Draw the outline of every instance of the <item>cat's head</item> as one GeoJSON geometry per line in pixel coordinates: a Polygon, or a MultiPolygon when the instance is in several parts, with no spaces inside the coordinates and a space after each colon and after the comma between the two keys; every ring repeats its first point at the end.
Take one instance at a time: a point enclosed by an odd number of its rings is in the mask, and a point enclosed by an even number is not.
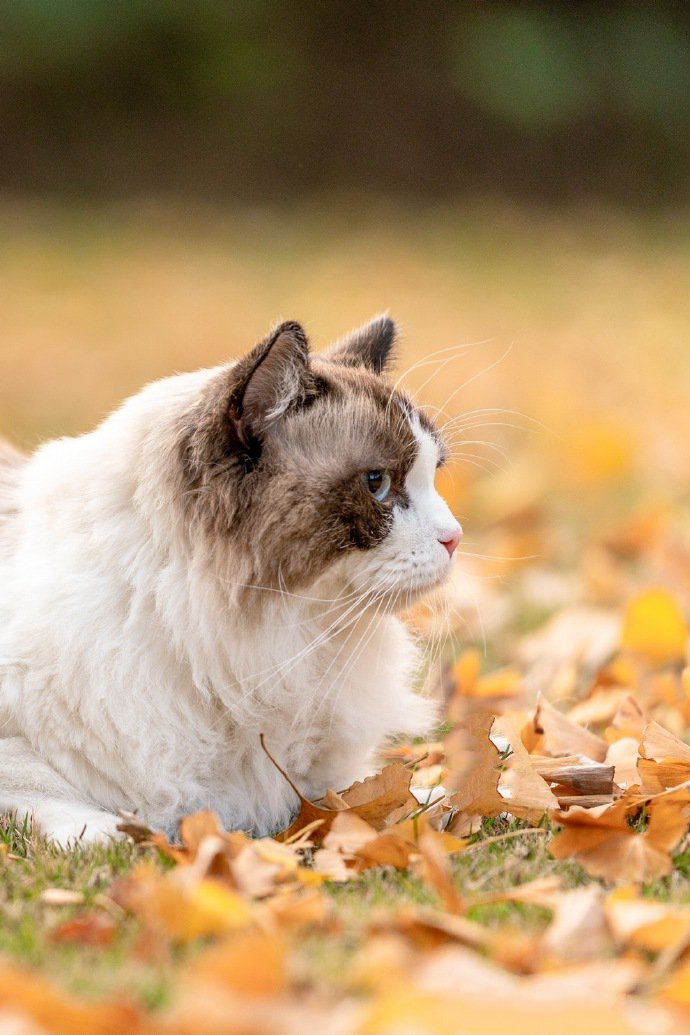
{"type": "Polygon", "coordinates": [[[400,608],[445,578],[462,530],[434,486],[434,475],[445,456],[440,434],[428,417],[385,377],[397,333],[393,322],[383,315],[322,353],[311,355],[304,329],[294,322],[283,323],[240,361],[215,373],[180,426],[177,483],[191,537],[201,536],[232,559],[232,569],[240,583],[303,594],[367,593],[369,600],[400,608]]]}

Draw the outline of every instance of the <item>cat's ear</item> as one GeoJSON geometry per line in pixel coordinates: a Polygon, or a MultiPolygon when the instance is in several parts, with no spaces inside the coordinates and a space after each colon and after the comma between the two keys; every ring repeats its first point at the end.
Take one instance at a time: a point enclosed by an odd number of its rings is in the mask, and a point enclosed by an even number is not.
{"type": "Polygon", "coordinates": [[[233,382],[228,411],[239,438],[245,442],[259,438],[270,424],[303,398],[307,392],[309,347],[306,335],[301,325],[295,322],[286,322],[277,326],[266,339],[240,360],[232,370],[233,382]]]}
{"type": "Polygon", "coordinates": [[[324,358],[336,363],[349,366],[363,366],[378,374],[382,373],[393,359],[393,350],[397,335],[397,328],[393,320],[386,315],[380,315],[365,325],[355,330],[332,346],[323,354],[324,358]]]}

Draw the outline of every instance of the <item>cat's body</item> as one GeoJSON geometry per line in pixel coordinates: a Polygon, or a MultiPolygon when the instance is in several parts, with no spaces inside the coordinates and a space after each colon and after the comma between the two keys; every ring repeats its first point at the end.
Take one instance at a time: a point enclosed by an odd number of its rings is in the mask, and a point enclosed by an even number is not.
{"type": "Polygon", "coordinates": [[[171,829],[180,816],[198,808],[213,808],[227,825],[266,833],[288,822],[296,796],[260,747],[260,738],[306,794],[317,796],[368,775],[376,746],[389,734],[428,727],[430,705],[411,689],[417,653],[394,608],[444,576],[459,528],[432,488],[438,448],[433,430],[370,369],[383,332],[380,320],[326,360],[309,360],[302,331],[286,324],[240,363],[170,378],[143,389],[90,434],[49,443],[28,459],[9,449],[0,451],[0,809],[32,814],[40,829],[61,842],[115,833],[118,809],[136,810],[144,821],[171,829]],[[370,469],[399,472],[398,500],[372,497],[370,469]],[[429,547],[418,525],[430,520],[429,547]]]}

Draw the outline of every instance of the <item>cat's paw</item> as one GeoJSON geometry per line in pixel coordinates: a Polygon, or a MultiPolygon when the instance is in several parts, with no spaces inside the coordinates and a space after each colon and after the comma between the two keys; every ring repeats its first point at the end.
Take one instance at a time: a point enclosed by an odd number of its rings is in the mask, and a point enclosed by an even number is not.
{"type": "Polygon", "coordinates": [[[77,803],[54,803],[50,802],[34,808],[33,819],[34,830],[64,849],[80,845],[103,843],[122,837],[122,833],[117,829],[120,820],[117,816],[103,810],[77,803]]]}

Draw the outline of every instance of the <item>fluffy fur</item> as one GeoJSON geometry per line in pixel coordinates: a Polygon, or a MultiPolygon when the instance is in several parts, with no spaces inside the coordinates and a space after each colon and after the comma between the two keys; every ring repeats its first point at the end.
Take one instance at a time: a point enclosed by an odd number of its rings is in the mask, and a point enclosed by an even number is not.
{"type": "Polygon", "coordinates": [[[394,613],[445,577],[460,528],[433,487],[434,470],[443,452],[436,430],[381,375],[393,346],[394,326],[383,317],[318,357],[310,356],[305,334],[297,324],[283,324],[239,363],[164,379],[142,390],[89,434],[50,442],[29,458],[0,447],[0,809],[30,815],[43,832],[60,843],[115,834],[118,809],[136,810],[144,821],[171,830],[179,816],[204,807],[216,811],[227,826],[266,834],[287,824],[297,803],[294,794],[259,746],[261,732],[271,752],[308,796],[319,797],[330,787],[340,789],[370,773],[376,747],[392,733],[425,731],[434,717],[430,704],[411,689],[418,659],[410,636],[394,613]],[[366,480],[369,470],[390,471],[391,491],[385,500],[375,500],[366,480]]]}

